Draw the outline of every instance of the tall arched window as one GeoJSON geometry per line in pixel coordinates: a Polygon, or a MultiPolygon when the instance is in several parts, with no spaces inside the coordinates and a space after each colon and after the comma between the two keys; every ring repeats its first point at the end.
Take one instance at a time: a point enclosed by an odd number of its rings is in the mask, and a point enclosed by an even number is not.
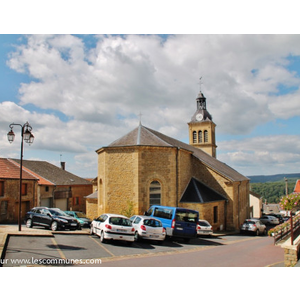
{"type": "Polygon", "coordinates": [[[195,131],[193,131],[193,143],[197,143],[197,132],[195,131]]]}
{"type": "Polygon", "coordinates": [[[198,131],[198,143],[202,143],[203,142],[202,137],[202,131],[200,131],[202,130],[198,131]]]}
{"type": "Polygon", "coordinates": [[[204,132],[204,142],[208,142],[208,132],[206,129],[204,132]]]}
{"type": "Polygon", "coordinates": [[[160,205],[161,203],[161,186],[159,182],[157,181],[152,181],[150,185],[149,193],[150,197],[150,206],[153,205],[160,205]]]}

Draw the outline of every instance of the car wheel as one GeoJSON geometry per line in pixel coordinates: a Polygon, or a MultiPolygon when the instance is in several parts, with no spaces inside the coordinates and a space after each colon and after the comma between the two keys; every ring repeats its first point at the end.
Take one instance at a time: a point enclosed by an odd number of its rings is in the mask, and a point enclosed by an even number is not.
{"type": "Polygon", "coordinates": [[[256,235],[259,236],[259,228],[256,232],[256,235]]]}
{"type": "Polygon", "coordinates": [[[58,223],[55,221],[52,222],[50,227],[52,231],[57,231],[58,227],[58,223]]]}
{"type": "Polygon", "coordinates": [[[104,237],[104,233],[105,232],[101,231],[100,238],[101,243],[105,243],[106,241],[106,239],[104,237]]]}
{"type": "Polygon", "coordinates": [[[266,235],[267,235],[267,231],[265,227],[263,234],[266,235]]]}
{"type": "Polygon", "coordinates": [[[139,235],[137,230],[134,235],[134,240],[135,242],[139,240],[139,235]]]}
{"type": "Polygon", "coordinates": [[[93,235],[94,235],[93,228],[92,224],[90,228],[90,234],[93,235]]]}
{"type": "Polygon", "coordinates": [[[30,219],[27,219],[26,223],[26,227],[28,228],[32,228],[33,224],[32,223],[32,219],[28,218],[30,219]]]}

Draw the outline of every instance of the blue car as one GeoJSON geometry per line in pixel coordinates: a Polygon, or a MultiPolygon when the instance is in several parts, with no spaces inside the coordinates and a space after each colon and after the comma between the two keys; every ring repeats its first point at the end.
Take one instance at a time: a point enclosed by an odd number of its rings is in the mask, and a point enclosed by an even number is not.
{"type": "Polygon", "coordinates": [[[187,243],[192,238],[197,237],[197,227],[199,216],[199,212],[194,210],[178,207],[170,207],[166,206],[153,205],[149,209],[145,214],[146,216],[150,216],[155,218],[161,221],[163,225],[166,229],[166,233],[168,237],[176,237],[183,238],[187,243]]]}
{"type": "Polygon", "coordinates": [[[72,217],[77,219],[81,226],[81,228],[90,228],[90,227],[92,220],[88,218],[87,217],[83,212],[75,211],[65,211],[65,213],[72,217]]]}

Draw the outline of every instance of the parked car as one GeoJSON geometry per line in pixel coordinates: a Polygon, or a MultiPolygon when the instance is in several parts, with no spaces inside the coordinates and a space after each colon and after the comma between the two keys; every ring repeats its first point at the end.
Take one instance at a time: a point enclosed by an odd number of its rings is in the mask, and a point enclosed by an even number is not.
{"type": "Polygon", "coordinates": [[[162,222],[164,228],[166,228],[166,236],[173,238],[183,238],[187,243],[192,238],[197,237],[197,224],[199,217],[199,212],[194,210],[178,207],[170,207],[168,206],[152,205],[144,215],[149,216],[156,218],[162,222]]]}
{"type": "Polygon", "coordinates": [[[262,234],[266,235],[267,234],[266,225],[261,222],[260,220],[256,219],[246,219],[242,225],[241,224],[240,232],[243,233],[248,232],[253,233],[257,235],[262,234]]]}
{"type": "Polygon", "coordinates": [[[72,230],[81,229],[80,223],[74,218],[69,216],[61,210],[57,208],[39,207],[34,207],[30,211],[26,213],[25,218],[26,227],[30,228],[36,225],[45,227],[51,229],[52,231],[68,229],[72,230]]]}
{"type": "Polygon", "coordinates": [[[273,216],[267,215],[262,216],[259,220],[263,223],[269,225],[278,225],[279,223],[279,219],[273,216]]]}
{"type": "Polygon", "coordinates": [[[75,211],[65,211],[65,213],[72,217],[77,219],[79,222],[82,228],[90,228],[90,227],[92,220],[88,218],[87,217],[83,212],[75,211]]]}
{"type": "Polygon", "coordinates": [[[198,220],[197,231],[197,235],[211,235],[213,234],[213,230],[211,225],[208,221],[204,220],[198,220]]]}
{"type": "Polygon", "coordinates": [[[271,213],[267,215],[272,216],[273,216],[277,218],[278,218],[279,222],[279,223],[283,223],[284,221],[283,216],[280,214],[271,213]]]}
{"type": "Polygon", "coordinates": [[[136,215],[135,215],[130,218],[130,219],[135,230],[135,235],[134,237],[136,242],[139,239],[144,239],[155,240],[161,242],[165,241],[166,234],[166,230],[163,226],[161,221],[152,217],[136,215]]]}
{"type": "Polygon", "coordinates": [[[106,242],[108,240],[120,240],[127,241],[131,245],[134,240],[135,229],[134,228],[131,221],[126,217],[122,215],[112,214],[103,214],[92,221],[90,231],[91,234],[95,234],[99,236],[102,243],[106,242]]]}

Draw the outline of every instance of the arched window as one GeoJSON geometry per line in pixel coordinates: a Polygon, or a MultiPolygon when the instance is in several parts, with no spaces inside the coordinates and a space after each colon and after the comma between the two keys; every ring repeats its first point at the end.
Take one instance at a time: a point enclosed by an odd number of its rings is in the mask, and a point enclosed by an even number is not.
{"type": "Polygon", "coordinates": [[[208,132],[206,129],[204,132],[204,142],[208,142],[208,132]]]}
{"type": "Polygon", "coordinates": [[[153,205],[160,205],[161,203],[161,186],[159,182],[157,181],[152,181],[150,185],[149,193],[150,197],[150,206],[153,205]]]}
{"type": "Polygon", "coordinates": [[[195,131],[193,131],[193,142],[194,144],[197,143],[197,132],[195,131]]]}
{"type": "Polygon", "coordinates": [[[202,135],[202,131],[200,131],[202,130],[198,131],[198,143],[202,143],[203,141],[202,135]]]}

